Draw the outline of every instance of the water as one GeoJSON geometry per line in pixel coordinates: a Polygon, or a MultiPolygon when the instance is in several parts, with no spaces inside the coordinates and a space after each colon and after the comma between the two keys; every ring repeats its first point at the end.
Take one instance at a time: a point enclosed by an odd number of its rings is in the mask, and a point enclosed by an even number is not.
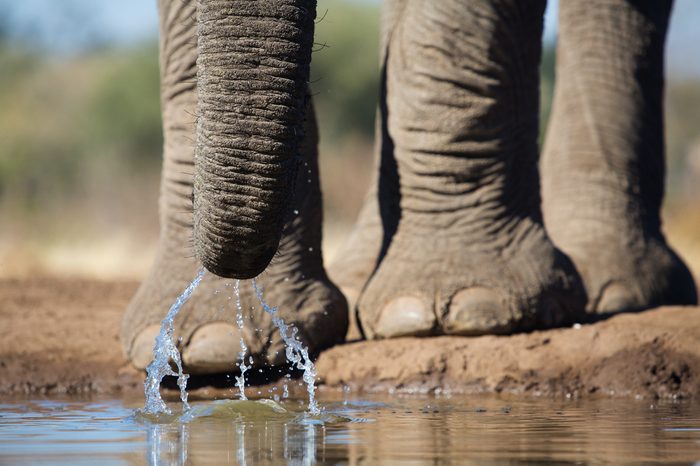
{"type": "MultiPolygon", "coordinates": [[[[144,384],[146,402],[144,408],[145,414],[172,414],[162,399],[159,390],[163,378],[167,376],[178,376],[177,383],[180,389],[180,396],[185,412],[189,409],[186,390],[188,375],[183,372],[181,356],[173,339],[174,327],[174,320],[182,306],[186,303],[203,278],[206,269],[202,268],[194,279],[173,304],[162,322],[160,332],[155,341],[153,352],[154,358],[147,368],[147,378],[144,384]],[[172,360],[176,365],[178,372],[174,372],[169,364],[172,360]]],[[[308,354],[308,350],[297,338],[298,329],[292,325],[287,325],[277,313],[277,308],[269,306],[264,300],[262,290],[253,278],[252,285],[257,297],[265,312],[269,313],[286,347],[286,359],[290,364],[303,372],[303,379],[306,384],[309,398],[308,408],[311,415],[317,415],[321,412],[315,399],[315,389],[316,369],[308,354]]],[[[239,361],[240,374],[236,378],[236,385],[239,389],[239,400],[246,400],[245,389],[245,372],[253,366],[253,357],[249,357],[250,366],[244,364],[247,351],[243,336],[244,321],[240,295],[240,280],[234,282],[234,292],[236,299],[236,323],[241,331],[239,361]]],[[[286,384],[284,390],[284,398],[288,396],[286,384]]]]}
{"type": "Polygon", "coordinates": [[[147,378],[144,384],[144,389],[146,400],[144,410],[148,413],[171,413],[161,398],[159,390],[160,384],[165,376],[176,376],[182,403],[186,409],[188,405],[186,388],[188,375],[183,372],[181,357],[173,338],[174,329],[173,322],[180,309],[190,297],[203,278],[205,270],[201,269],[195,278],[171,307],[162,322],[160,332],[155,341],[153,352],[154,358],[147,368],[147,378]],[[176,364],[178,371],[174,372],[170,365],[170,360],[176,364]]]}
{"type": "MultiPolygon", "coordinates": [[[[262,289],[258,287],[256,280],[254,278],[252,282],[255,292],[264,310],[271,315],[272,321],[279,331],[280,335],[286,346],[286,357],[287,361],[298,369],[303,371],[303,379],[306,384],[309,399],[308,406],[309,412],[314,415],[321,414],[315,398],[315,382],[317,373],[314,365],[309,356],[307,348],[298,340],[297,336],[298,328],[286,325],[282,318],[277,313],[277,308],[268,306],[263,298],[262,289]]],[[[286,386],[285,393],[287,393],[286,386]]]]}
{"type": "Polygon", "coordinates": [[[240,332],[240,344],[239,361],[238,366],[240,371],[240,375],[236,377],[236,385],[239,389],[239,399],[246,400],[245,389],[245,374],[251,366],[246,365],[245,360],[246,354],[248,350],[243,337],[244,322],[243,317],[243,312],[240,295],[240,280],[236,280],[234,286],[234,292],[236,299],[236,322],[240,332]]]}
{"type": "Polygon", "coordinates": [[[377,465],[388,464],[576,464],[589,463],[693,465],[700,461],[700,404],[687,402],[659,402],[603,399],[588,400],[513,399],[494,397],[455,397],[451,398],[380,396],[356,398],[350,395],[321,394],[318,401],[323,414],[315,417],[305,412],[307,401],[289,399],[279,403],[248,401],[194,401],[183,419],[181,403],[170,404],[171,414],[148,418],[137,413],[141,400],[10,400],[0,404],[0,464],[106,465],[177,464],[301,465],[322,464],[377,465]]]}

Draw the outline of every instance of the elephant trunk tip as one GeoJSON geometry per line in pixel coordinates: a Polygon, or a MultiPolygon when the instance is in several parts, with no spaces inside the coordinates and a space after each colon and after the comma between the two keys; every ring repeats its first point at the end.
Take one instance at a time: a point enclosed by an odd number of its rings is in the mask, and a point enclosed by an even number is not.
{"type": "Polygon", "coordinates": [[[195,254],[205,269],[214,274],[223,278],[242,279],[251,279],[261,274],[269,264],[277,250],[278,242],[274,242],[274,244],[264,244],[253,248],[243,247],[233,247],[230,245],[215,248],[207,247],[201,242],[195,241],[195,254]]]}

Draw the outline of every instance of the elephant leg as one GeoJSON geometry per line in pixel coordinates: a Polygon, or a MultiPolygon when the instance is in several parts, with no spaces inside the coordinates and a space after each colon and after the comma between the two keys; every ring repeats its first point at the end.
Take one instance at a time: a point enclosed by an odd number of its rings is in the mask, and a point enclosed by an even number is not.
{"type": "MultiPolygon", "coordinates": [[[[192,237],[193,207],[192,203],[196,104],[196,1],[159,0],[160,26],[161,93],[164,135],[164,154],[159,208],[161,228],[159,245],[154,265],[132,300],[122,320],[121,337],[125,353],[136,367],[143,368],[151,361],[154,338],[167,311],[201,266],[194,256],[192,237]]],[[[316,151],[317,137],[313,109],[309,108],[296,183],[295,195],[277,256],[257,281],[265,290],[265,301],[279,308],[279,315],[300,330],[300,336],[313,352],[343,340],[347,326],[346,303],[340,292],[328,279],[323,268],[320,249],[321,233],[321,205],[316,151]]],[[[213,373],[234,370],[239,349],[240,333],[236,323],[236,303],[232,279],[228,281],[208,273],[190,301],[184,306],[175,322],[185,365],[191,373],[213,373]]],[[[239,285],[245,324],[244,339],[256,364],[278,364],[284,362],[284,355],[269,315],[260,308],[249,279],[239,285]]]]}
{"type": "MultiPolygon", "coordinates": [[[[396,20],[390,35],[384,64],[386,111],[384,117],[397,168],[400,215],[395,225],[386,252],[360,298],[358,308],[360,322],[366,337],[381,338],[406,335],[507,333],[568,323],[584,309],[583,291],[571,262],[551,244],[543,228],[540,208],[537,137],[538,125],[539,71],[544,1],[462,1],[426,2],[407,0],[394,4],[396,20]]],[[[387,200],[380,196],[380,213],[387,200]]]]}
{"type": "Polygon", "coordinates": [[[588,297],[587,312],[608,313],[641,309],[663,304],[691,304],[697,301],[692,275],[677,255],[668,245],[661,230],[660,212],[664,188],[664,132],[663,123],[664,45],[672,1],[598,0],[586,2],[562,0],[560,4],[560,32],[557,53],[555,96],[541,167],[543,182],[543,208],[546,227],[556,245],[568,254],[575,264],[583,280],[588,297]]]}

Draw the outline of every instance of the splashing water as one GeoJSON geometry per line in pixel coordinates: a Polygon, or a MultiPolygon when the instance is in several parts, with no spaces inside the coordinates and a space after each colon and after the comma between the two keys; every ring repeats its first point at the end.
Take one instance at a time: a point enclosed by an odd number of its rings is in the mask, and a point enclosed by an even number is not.
{"type": "MultiPolygon", "coordinates": [[[[176,376],[184,411],[190,410],[186,388],[189,375],[183,373],[181,356],[173,339],[174,327],[173,320],[200,283],[206,271],[202,268],[194,279],[173,304],[162,322],[160,332],[156,339],[153,351],[154,358],[147,368],[147,378],[143,385],[146,399],[144,413],[149,414],[172,413],[160,396],[160,383],[165,376],[176,376]],[[171,360],[176,364],[177,372],[173,371],[170,365],[171,360]]],[[[298,329],[293,325],[288,325],[278,316],[276,307],[271,307],[264,301],[262,290],[253,278],[252,283],[257,297],[264,310],[272,316],[272,321],[277,328],[286,347],[286,359],[296,368],[303,371],[303,379],[306,384],[309,397],[308,411],[313,415],[319,415],[320,411],[315,396],[316,369],[308,354],[308,350],[297,337],[298,329]]],[[[243,338],[244,319],[240,296],[240,281],[236,280],[234,288],[237,314],[236,321],[241,334],[239,358],[240,376],[236,377],[236,385],[239,389],[239,399],[246,400],[245,391],[245,372],[253,366],[252,354],[249,358],[250,365],[246,365],[245,359],[248,350],[243,338]]],[[[283,397],[288,398],[287,386],[285,383],[283,397]]]]}
{"type": "Polygon", "coordinates": [[[267,305],[263,298],[262,289],[258,287],[256,280],[252,279],[252,284],[258,299],[264,310],[271,315],[272,321],[278,328],[280,335],[286,346],[286,358],[292,365],[303,371],[303,379],[307,386],[307,391],[309,395],[309,402],[308,406],[309,412],[313,415],[317,415],[321,413],[315,398],[315,389],[316,369],[308,354],[308,350],[303,345],[297,338],[298,329],[292,325],[286,325],[282,318],[277,315],[277,308],[267,305]]]}
{"type": "Polygon", "coordinates": [[[183,373],[181,357],[173,339],[174,328],[173,321],[181,308],[190,297],[201,281],[205,273],[205,269],[201,269],[195,278],[177,299],[171,307],[161,325],[160,332],[156,339],[153,351],[154,360],[147,366],[147,378],[143,385],[146,399],[144,410],[146,414],[157,414],[161,413],[172,414],[160,395],[159,387],[162,380],[165,376],[174,376],[178,378],[177,383],[180,389],[180,395],[185,411],[189,410],[186,388],[188,375],[183,373]],[[173,371],[170,365],[170,359],[177,365],[177,372],[173,371]]]}
{"type": "Polygon", "coordinates": [[[246,400],[247,398],[245,394],[245,372],[252,366],[247,366],[245,362],[245,357],[248,349],[244,341],[243,330],[244,328],[243,313],[240,296],[240,280],[236,280],[234,287],[234,291],[236,298],[236,308],[237,312],[236,317],[236,322],[240,332],[240,344],[239,361],[238,365],[241,371],[240,375],[236,377],[236,385],[239,389],[239,400],[246,400]]]}

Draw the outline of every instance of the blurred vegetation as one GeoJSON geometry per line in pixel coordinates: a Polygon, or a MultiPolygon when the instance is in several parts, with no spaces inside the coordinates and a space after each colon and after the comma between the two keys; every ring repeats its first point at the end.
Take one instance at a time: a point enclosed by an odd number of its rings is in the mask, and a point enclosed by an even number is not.
{"type": "MultiPolygon", "coordinates": [[[[157,196],[162,140],[159,102],[157,45],[155,39],[129,48],[112,48],[101,43],[79,55],[55,57],[44,50],[12,40],[0,16],[0,215],[5,221],[0,232],[0,243],[7,231],[18,230],[20,238],[60,237],[59,226],[72,235],[92,234],[107,237],[118,230],[128,230],[142,242],[155,242],[157,235],[157,196]]],[[[311,81],[321,133],[322,154],[321,165],[327,217],[345,231],[359,209],[370,176],[374,117],[379,85],[379,6],[372,4],[327,0],[319,6],[311,81]]],[[[667,88],[667,122],[670,194],[686,194],[699,191],[695,186],[700,175],[700,81],[675,82],[672,75],[667,88]]],[[[541,136],[545,133],[554,82],[554,49],[547,48],[542,58],[541,136]]]]}
{"type": "Polygon", "coordinates": [[[697,200],[700,196],[700,80],[685,80],[676,81],[671,80],[667,86],[666,93],[666,136],[668,195],[697,200]]]}
{"type": "Polygon", "coordinates": [[[62,197],[80,194],[82,190],[101,181],[113,180],[115,175],[125,175],[134,170],[158,170],[162,141],[159,108],[157,49],[152,43],[134,49],[107,51],[58,63],[35,52],[23,51],[3,43],[0,49],[0,185],[4,203],[14,199],[29,210],[62,197]],[[88,181],[87,176],[102,178],[88,181]]]}
{"type": "Polygon", "coordinates": [[[315,51],[312,56],[311,86],[319,119],[320,130],[323,138],[332,141],[353,136],[358,136],[372,139],[374,130],[374,114],[378,99],[379,87],[379,5],[348,3],[336,0],[331,0],[320,3],[315,34],[315,51]]]}

